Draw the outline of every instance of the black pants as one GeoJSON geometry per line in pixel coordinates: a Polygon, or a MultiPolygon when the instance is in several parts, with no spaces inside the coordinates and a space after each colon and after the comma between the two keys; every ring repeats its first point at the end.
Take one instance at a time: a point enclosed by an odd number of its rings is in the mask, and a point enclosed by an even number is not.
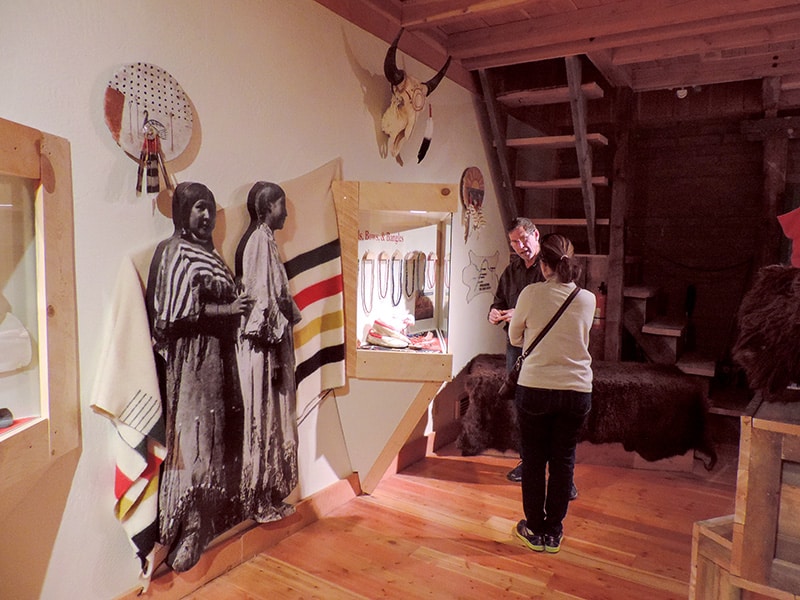
{"type": "Polygon", "coordinates": [[[518,384],[515,398],[521,443],[523,509],[529,529],[538,534],[560,535],[563,529],[562,524],[567,512],[575,462],[575,451],[581,427],[591,408],[591,393],[563,390],[551,390],[526,387],[518,384]]]}

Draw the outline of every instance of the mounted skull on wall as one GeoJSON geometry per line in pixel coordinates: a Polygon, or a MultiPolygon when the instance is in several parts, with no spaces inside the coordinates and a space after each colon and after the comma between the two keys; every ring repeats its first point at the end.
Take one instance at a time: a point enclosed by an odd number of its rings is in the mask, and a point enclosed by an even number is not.
{"type": "Polygon", "coordinates": [[[403,31],[402,28],[386,53],[384,64],[384,73],[391,86],[392,96],[390,104],[382,117],[381,124],[382,131],[389,136],[389,149],[392,156],[397,158],[402,148],[403,144],[411,135],[416,122],[417,114],[425,107],[426,99],[435,89],[444,77],[451,61],[451,56],[438,73],[428,81],[422,82],[406,73],[396,65],[396,55],[398,42],[403,31]]]}

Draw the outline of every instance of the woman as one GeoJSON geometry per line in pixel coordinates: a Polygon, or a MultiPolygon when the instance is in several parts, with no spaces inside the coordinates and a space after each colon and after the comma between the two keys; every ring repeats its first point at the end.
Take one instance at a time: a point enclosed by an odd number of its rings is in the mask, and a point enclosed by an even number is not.
{"type": "Polygon", "coordinates": [[[247,203],[251,218],[251,225],[239,244],[236,255],[236,273],[243,287],[254,300],[254,306],[242,326],[239,363],[244,402],[244,432],[242,478],[241,484],[244,515],[261,523],[278,520],[292,513],[295,509],[284,501],[298,483],[295,367],[293,327],[300,319],[300,313],[288,289],[288,278],[272,232],[283,228],[287,215],[285,192],[276,184],[262,181],[255,184],[249,192],[247,203]]]}
{"type": "MultiPolygon", "coordinates": [[[[518,522],[513,532],[533,551],[559,552],[563,534],[562,522],[567,513],[579,432],[591,407],[592,373],[588,342],[596,304],[595,296],[587,290],[580,290],[572,302],[526,359],[521,369],[515,398],[521,441],[523,509],[526,518],[518,522]]],[[[513,345],[526,347],[546,325],[576,286],[575,281],[581,271],[575,261],[573,244],[562,235],[550,234],[540,239],[540,265],[545,281],[527,286],[520,294],[509,328],[509,339],[513,345]]]]}
{"type": "Polygon", "coordinates": [[[239,498],[239,483],[241,475],[242,402],[238,377],[235,347],[237,327],[241,316],[248,311],[250,300],[245,294],[237,296],[233,275],[213,247],[212,235],[216,220],[216,206],[213,194],[203,184],[184,182],[175,187],[173,201],[173,218],[176,228],[174,235],[160,244],[151,272],[149,296],[151,300],[155,349],[163,360],[163,383],[166,420],[166,455],[159,492],[159,522],[161,543],[168,547],[167,563],[176,571],[185,571],[195,564],[206,545],[218,534],[242,520],[239,498]]]}

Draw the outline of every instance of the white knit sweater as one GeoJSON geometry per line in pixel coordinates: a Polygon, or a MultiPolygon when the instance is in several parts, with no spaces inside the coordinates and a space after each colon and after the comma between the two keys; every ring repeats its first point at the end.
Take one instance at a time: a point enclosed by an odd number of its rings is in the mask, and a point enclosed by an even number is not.
{"type": "MultiPolygon", "coordinates": [[[[518,383],[527,387],[585,392],[592,392],[592,382],[591,357],[588,350],[589,337],[596,305],[596,298],[590,291],[582,289],[559,319],[523,363],[518,383]]],[[[554,279],[527,286],[520,295],[508,331],[511,344],[525,348],[546,325],[575,287],[574,283],[561,283],[554,279]]]]}

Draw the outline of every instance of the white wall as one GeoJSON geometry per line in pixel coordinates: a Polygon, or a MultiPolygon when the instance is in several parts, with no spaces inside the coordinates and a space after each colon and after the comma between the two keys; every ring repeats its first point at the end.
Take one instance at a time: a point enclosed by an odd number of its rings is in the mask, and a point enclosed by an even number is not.
{"type": "MultiPolygon", "coordinates": [[[[13,513],[0,521],[4,542],[0,546],[0,596],[19,598],[80,598],[87,600],[112,598],[137,586],[138,565],[128,541],[113,516],[113,430],[109,422],[89,408],[116,269],[126,254],[167,236],[172,224],[152,209],[150,197],[135,197],[136,164],[117,147],[103,121],[103,94],[108,81],[122,65],[141,61],[155,64],[169,72],[181,85],[195,107],[203,139],[195,159],[176,174],[178,181],[193,180],[208,184],[222,207],[241,203],[249,186],[257,179],[280,181],[297,177],[341,155],[346,179],[387,181],[457,182],[466,166],[479,165],[487,181],[486,215],[489,225],[465,245],[462,226],[454,227],[451,330],[456,372],[477,352],[502,352],[503,335],[484,320],[492,294],[480,294],[467,303],[467,288],[460,280],[470,250],[485,257],[500,251],[498,274],[507,261],[507,249],[476,116],[473,96],[446,79],[432,96],[436,126],[433,145],[426,159],[418,166],[415,155],[423,132],[420,126],[405,151],[405,166],[380,155],[375,112],[387,101],[387,86],[381,71],[387,43],[347,23],[311,0],[172,0],[67,0],[63,2],[29,0],[0,3],[0,116],[66,138],[71,142],[74,185],[83,450],[72,481],[41,481],[13,513]],[[47,503],[48,491],[64,488],[66,501],[47,503]]],[[[350,470],[336,405],[326,403],[301,429],[301,446],[314,449],[301,464],[304,496],[323,488],[350,470]]],[[[417,386],[398,385],[381,388],[382,402],[406,402],[417,386]]],[[[424,79],[435,72],[400,53],[400,64],[424,79]]]]}

